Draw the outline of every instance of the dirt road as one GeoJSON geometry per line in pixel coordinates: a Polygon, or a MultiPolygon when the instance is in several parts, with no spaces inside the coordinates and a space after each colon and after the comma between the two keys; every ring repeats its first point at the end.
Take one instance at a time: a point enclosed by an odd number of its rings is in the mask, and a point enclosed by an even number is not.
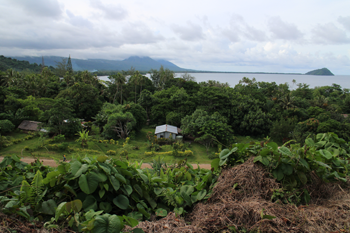
{"type": "MultiPolygon", "coordinates": [[[[52,167],[56,167],[58,166],[56,162],[54,160],[50,159],[40,159],[44,165],[50,166],[52,167]]],[[[26,163],[30,163],[35,161],[34,160],[33,158],[23,157],[25,158],[21,158],[21,162],[22,161],[26,163]]],[[[209,169],[211,169],[211,165],[209,164],[199,164],[200,168],[209,169]]],[[[141,167],[144,168],[151,168],[150,164],[147,163],[143,163],[141,167]]],[[[192,165],[195,169],[197,168],[197,164],[192,164],[192,165]]],[[[0,163],[3,159],[3,157],[0,157],[0,163]]]]}

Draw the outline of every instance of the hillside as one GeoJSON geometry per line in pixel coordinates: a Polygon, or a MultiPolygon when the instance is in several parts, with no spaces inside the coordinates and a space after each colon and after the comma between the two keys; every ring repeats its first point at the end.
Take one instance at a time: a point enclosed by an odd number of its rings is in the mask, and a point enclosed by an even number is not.
{"type": "Polygon", "coordinates": [[[5,71],[9,69],[18,70],[16,71],[30,70],[36,72],[42,71],[41,70],[41,60],[39,63],[35,63],[31,64],[27,61],[25,61],[9,58],[11,57],[5,57],[2,55],[0,55],[0,71],[5,71]]]}
{"type": "MultiPolygon", "coordinates": [[[[155,60],[149,57],[144,57],[132,56],[128,58],[120,61],[118,60],[96,59],[76,59],[72,58],[73,70],[77,71],[82,70],[106,70],[110,71],[117,70],[128,70],[133,66],[136,70],[143,71],[148,71],[152,69],[158,69],[162,66],[173,71],[192,71],[190,70],[181,68],[170,62],[166,60],[155,60]]],[[[55,67],[57,63],[62,61],[63,57],[53,56],[44,56],[45,64],[46,65],[55,67]]],[[[30,63],[34,63],[41,64],[42,57],[36,57],[27,56],[23,57],[11,57],[18,60],[22,60],[27,61],[30,63]]]]}
{"type": "Polygon", "coordinates": [[[306,75],[321,75],[330,76],[334,76],[334,75],[330,70],[326,68],[321,68],[323,69],[318,69],[311,71],[307,72],[306,75]]]}

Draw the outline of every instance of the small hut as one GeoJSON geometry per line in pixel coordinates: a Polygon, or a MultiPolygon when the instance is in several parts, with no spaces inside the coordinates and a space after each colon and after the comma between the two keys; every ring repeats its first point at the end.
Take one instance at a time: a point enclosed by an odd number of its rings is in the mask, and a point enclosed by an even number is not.
{"type": "Polygon", "coordinates": [[[39,128],[39,124],[41,124],[41,122],[25,120],[23,121],[22,121],[20,125],[19,124],[18,129],[26,131],[39,131],[40,127],[39,128]]]}
{"type": "Polygon", "coordinates": [[[181,132],[181,129],[180,129],[175,126],[164,124],[166,125],[161,125],[156,127],[155,133],[157,136],[157,138],[169,138],[171,134],[172,139],[175,139],[177,135],[181,132]]]}

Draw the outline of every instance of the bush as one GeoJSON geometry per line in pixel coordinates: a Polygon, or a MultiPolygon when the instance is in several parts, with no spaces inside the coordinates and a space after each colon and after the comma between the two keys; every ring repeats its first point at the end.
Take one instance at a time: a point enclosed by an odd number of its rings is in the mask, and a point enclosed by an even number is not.
{"type": "Polygon", "coordinates": [[[112,150],[108,150],[106,153],[109,155],[116,155],[116,151],[112,150]]]}
{"type": "Polygon", "coordinates": [[[9,133],[13,131],[15,127],[10,120],[0,120],[0,133],[9,133]]]}
{"type": "Polygon", "coordinates": [[[292,135],[290,134],[292,133],[295,126],[295,124],[292,120],[288,118],[288,119],[281,118],[279,121],[275,121],[272,125],[270,132],[270,136],[273,140],[274,141],[281,144],[282,143],[291,139],[292,135]]]}

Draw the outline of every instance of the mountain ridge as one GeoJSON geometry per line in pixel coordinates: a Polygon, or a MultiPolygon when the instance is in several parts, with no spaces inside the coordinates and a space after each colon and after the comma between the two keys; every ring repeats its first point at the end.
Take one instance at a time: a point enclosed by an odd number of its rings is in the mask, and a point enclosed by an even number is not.
{"type": "MultiPolygon", "coordinates": [[[[174,71],[182,72],[189,71],[194,71],[190,69],[185,69],[178,66],[168,61],[163,59],[159,59],[155,60],[147,56],[142,57],[138,56],[131,56],[123,60],[94,59],[81,59],[71,58],[73,70],[77,71],[88,70],[113,71],[124,70],[128,70],[132,67],[140,71],[149,71],[152,69],[158,69],[162,66],[167,69],[174,71]]],[[[53,56],[44,56],[44,61],[46,66],[51,66],[56,67],[57,63],[62,61],[65,57],[53,56]]],[[[42,57],[32,56],[22,56],[24,57],[16,56],[9,56],[14,59],[28,61],[29,63],[33,63],[42,64],[42,57]]]]}

